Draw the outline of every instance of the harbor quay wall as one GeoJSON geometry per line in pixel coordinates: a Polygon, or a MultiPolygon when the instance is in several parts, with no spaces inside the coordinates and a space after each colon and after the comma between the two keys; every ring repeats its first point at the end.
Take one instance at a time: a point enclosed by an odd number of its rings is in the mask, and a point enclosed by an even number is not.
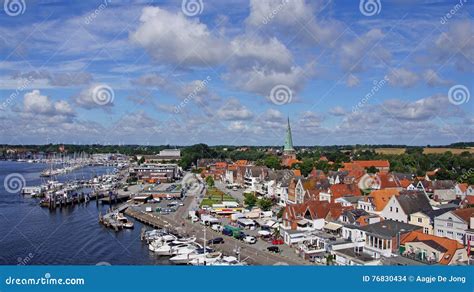
{"type": "MultiPolygon", "coordinates": [[[[303,265],[307,264],[303,259],[299,260],[292,259],[266,251],[259,250],[250,245],[246,244],[239,240],[229,237],[224,237],[225,243],[211,246],[214,249],[222,252],[226,255],[236,256],[236,251],[240,251],[240,259],[252,265],[303,265]]],[[[135,210],[132,208],[127,208],[124,213],[138,221],[155,228],[163,228],[172,233],[183,236],[196,236],[198,242],[204,245],[204,226],[196,224],[194,224],[183,219],[178,219],[162,216],[155,214],[151,214],[135,210]]],[[[206,227],[206,238],[211,239],[217,237],[223,237],[222,234],[212,230],[206,227]]]]}

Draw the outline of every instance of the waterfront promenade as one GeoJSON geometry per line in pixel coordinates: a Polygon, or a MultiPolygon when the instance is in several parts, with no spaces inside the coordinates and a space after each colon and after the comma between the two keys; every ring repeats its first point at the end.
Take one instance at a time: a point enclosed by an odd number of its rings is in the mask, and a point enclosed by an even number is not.
{"type": "MultiPolygon", "coordinates": [[[[128,208],[125,212],[125,214],[143,223],[156,228],[166,228],[172,232],[185,236],[195,235],[200,243],[204,245],[204,236],[206,240],[217,237],[223,237],[221,233],[216,232],[209,228],[197,223],[193,223],[177,216],[162,216],[155,213],[152,214],[137,210],[133,208],[128,208]],[[206,231],[206,236],[203,235],[206,231]]],[[[278,254],[271,253],[267,251],[259,250],[253,246],[231,237],[224,237],[225,243],[212,246],[215,249],[221,251],[225,254],[230,255],[236,255],[236,251],[240,251],[240,255],[241,259],[252,265],[308,265],[308,262],[296,257],[291,258],[278,254]]],[[[186,200],[192,200],[192,197],[188,197],[186,200]]]]}

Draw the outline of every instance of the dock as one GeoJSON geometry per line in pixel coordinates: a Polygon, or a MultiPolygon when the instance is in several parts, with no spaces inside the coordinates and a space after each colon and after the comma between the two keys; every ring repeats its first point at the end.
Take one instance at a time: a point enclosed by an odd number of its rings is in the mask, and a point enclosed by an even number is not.
{"type": "Polygon", "coordinates": [[[125,203],[115,209],[110,209],[110,211],[103,216],[101,215],[103,214],[99,214],[99,223],[104,225],[106,227],[114,229],[116,231],[118,231],[124,228],[124,224],[115,218],[114,219],[114,214],[120,213],[124,211],[130,206],[129,203],[125,203]]]}

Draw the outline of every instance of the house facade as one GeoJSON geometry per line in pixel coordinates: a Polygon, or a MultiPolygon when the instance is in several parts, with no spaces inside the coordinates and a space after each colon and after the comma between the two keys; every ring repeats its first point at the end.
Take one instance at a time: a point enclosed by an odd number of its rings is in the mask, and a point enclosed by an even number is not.
{"type": "Polygon", "coordinates": [[[439,216],[434,219],[434,233],[436,236],[445,237],[456,240],[460,243],[464,244],[468,243],[465,240],[466,231],[469,229],[470,217],[474,216],[474,208],[470,208],[468,209],[463,209],[450,211],[443,214],[439,216]]]}

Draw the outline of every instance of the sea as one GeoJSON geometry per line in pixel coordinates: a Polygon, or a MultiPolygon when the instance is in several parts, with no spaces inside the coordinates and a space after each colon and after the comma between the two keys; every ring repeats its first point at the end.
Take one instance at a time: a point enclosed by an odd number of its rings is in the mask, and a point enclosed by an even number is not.
{"type": "MultiPolygon", "coordinates": [[[[0,265],[165,265],[170,264],[168,259],[158,257],[149,251],[147,245],[140,241],[140,232],[143,225],[132,219],[135,225],[135,229],[125,229],[117,232],[111,229],[107,229],[98,222],[99,213],[105,214],[109,206],[95,203],[96,201],[50,210],[39,205],[40,199],[23,196],[19,193],[13,192],[17,187],[12,180],[16,178],[24,178],[25,186],[36,186],[44,182],[44,178],[40,177],[40,172],[49,167],[45,164],[8,161],[0,161],[0,265]]],[[[113,171],[113,168],[103,166],[97,167],[89,166],[55,178],[62,183],[73,179],[89,179],[113,171]]]]}

